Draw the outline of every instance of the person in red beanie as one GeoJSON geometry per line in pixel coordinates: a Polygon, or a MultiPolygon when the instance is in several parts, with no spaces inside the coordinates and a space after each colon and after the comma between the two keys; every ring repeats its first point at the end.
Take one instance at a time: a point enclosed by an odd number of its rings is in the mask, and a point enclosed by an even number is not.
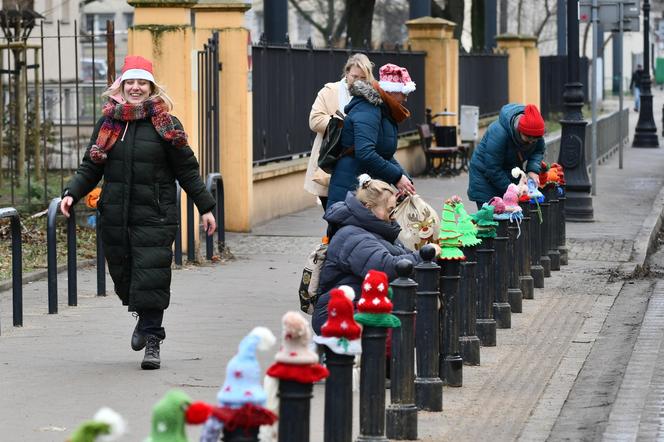
{"type": "Polygon", "coordinates": [[[510,171],[515,167],[522,168],[537,184],[545,149],[545,145],[543,137],[545,130],[545,123],[537,107],[531,104],[507,104],[501,108],[499,118],[490,125],[480,142],[475,149],[469,165],[469,178],[468,195],[469,199],[477,203],[478,208],[495,196],[502,196],[513,179],[510,171]]]}
{"type": "Polygon", "coordinates": [[[160,369],[160,343],[166,336],[162,322],[165,309],[169,306],[170,298],[172,247],[178,227],[178,212],[176,190],[176,179],[198,208],[204,230],[211,236],[217,226],[212,212],[216,203],[200,177],[198,161],[188,143],[186,134],[179,120],[171,114],[173,103],[164,90],[154,79],[152,62],[140,56],[127,55],[121,74],[102,96],[108,98],[102,109],[102,116],[96,124],[82,162],[64,190],[60,206],[61,211],[66,217],[70,217],[70,208],[93,189],[103,177],[104,181],[97,206],[100,218],[102,244],[116,293],[129,311],[137,315],[138,320],[131,337],[131,348],[135,351],[146,350],[141,365],[142,369],[160,369]]]}

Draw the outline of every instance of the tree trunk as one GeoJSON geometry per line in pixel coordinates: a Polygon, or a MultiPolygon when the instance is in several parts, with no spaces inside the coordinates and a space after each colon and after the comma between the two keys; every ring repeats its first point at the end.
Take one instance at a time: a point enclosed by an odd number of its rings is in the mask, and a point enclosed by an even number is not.
{"type": "Polygon", "coordinates": [[[500,0],[500,16],[499,33],[504,34],[508,32],[508,0],[500,0]]]}
{"type": "MultiPolygon", "coordinates": [[[[442,9],[442,14],[440,17],[453,22],[457,24],[454,30],[454,38],[460,41],[463,29],[464,19],[464,0],[448,0],[446,3],[445,8],[442,9]]],[[[433,7],[432,9],[432,15],[433,13],[433,7]]]]}
{"type": "Polygon", "coordinates": [[[517,35],[521,35],[522,24],[521,20],[522,16],[523,0],[519,0],[518,2],[517,9],[517,35]]]}
{"type": "Polygon", "coordinates": [[[371,47],[372,24],[375,0],[346,0],[347,25],[346,40],[346,47],[353,47],[357,48],[366,46],[371,47]]]}
{"type": "Polygon", "coordinates": [[[480,52],[484,50],[485,36],[485,9],[484,0],[472,0],[471,11],[471,25],[472,47],[472,52],[480,52]]]}

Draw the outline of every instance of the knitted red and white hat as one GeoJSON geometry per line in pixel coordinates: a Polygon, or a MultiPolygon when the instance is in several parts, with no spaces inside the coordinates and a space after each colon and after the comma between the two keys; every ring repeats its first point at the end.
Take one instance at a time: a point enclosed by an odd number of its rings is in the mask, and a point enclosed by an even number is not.
{"type": "Polygon", "coordinates": [[[361,299],[357,302],[358,311],[362,313],[391,313],[393,306],[388,294],[389,284],[387,275],[383,272],[375,270],[369,270],[362,284],[362,288],[361,299]]]}
{"type": "Polygon", "coordinates": [[[349,340],[354,340],[359,338],[361,334],[361,330],[359,326],[355,321],[353,317],[354,311],[352,300],[354,297],[354,291],[349,286],[343,286],[330,291],[330,299],[328,305],[328,318],[321,328],[321,334],[325,337],[332,337],[345,338],[349,340]]]}
{"type": "Polygon", "coordinates": [[[297,312],[287,312],[282,319],[283,330],[282,339],[283,337],[282,346],[275,356],[275,361],[293,365],[308,365],[318,362],[318,355],[312,352],[309,348],[309,343],[311,339],[311,334],[310,325],[302,315],[297,312]]]}
{"type": "Polygon", "coordinates": [[[406,68],[398,66],[394,64],[385,64],[379,70],[379,84],[382,89],[387,92],[400,92],[407,95],[416,90],[416,85],[412,80],[406,68]]]}
{"type": "Polygon", "coordinates": [[[122,69],[121,81],[133,79],[140,79],[147,80],[155,84],[152,62],[140,56],[128,55],[125,59],[122,69]]]}

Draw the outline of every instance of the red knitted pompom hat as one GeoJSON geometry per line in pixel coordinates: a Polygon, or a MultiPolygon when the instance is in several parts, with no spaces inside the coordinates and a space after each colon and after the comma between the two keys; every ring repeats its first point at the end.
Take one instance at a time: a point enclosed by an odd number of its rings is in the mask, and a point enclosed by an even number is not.
{"type": "Polygon", "coordinates": [[[354,293],[350,287],[345,287],[348,291],[341,288],[335,288],[330,291],[330,299],[328,305],[328,319],[321,328],[321,334],[325,337],[332,337],[345,338],[349,340],[354,340],[359,338],[361,334],[361,330],[359,326],[353,318],[354,310],[353,304],[350,298],[354,293]]]}
{"type": "Polygon", "coordinates": [[[545,130],[545,126],[544,121],[538,109],[535,105],[529,104],[525,106],[523,115],[519,118],[518,128],[519,132],[532,137],[543,137],[545,130]]]}

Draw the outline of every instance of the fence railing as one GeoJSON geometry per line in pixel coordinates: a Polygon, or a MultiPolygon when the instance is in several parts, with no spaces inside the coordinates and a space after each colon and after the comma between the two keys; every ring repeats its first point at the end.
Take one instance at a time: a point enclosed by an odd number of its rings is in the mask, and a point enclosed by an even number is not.
{"type": "Polygon", "coordinates": [[[0,219],[10,218],[11,222],[12,272],[12,299],[13,321],[13,326],[23,326],[22,283],[22,248],[21,227],[19,215],[18,211],[12,207],[0,208],[0,219]]]}
{"type": "Polygon", "coordinates": [[[257,165],[273,161],[288,159],[309,153],[316,134],[309,129],[309,114],[317,93],[326,83],[338,81],[341,77],[344,64],[352,53],[361,52],[366,54],[377,68],[384,64],[393,63],[406,67],[417,86],[417,91],[409,95],[407,106],[413,116],[399,126],[400,134],[415,133],[417,124],[424,122],[424,91],[425,87],[424,68],[424,53],[405,50],[366,50],[361,48],[347,49],[283,46],[272,46],[260,44],[252,46],[253,73],[252,85],[253,91],[253,164],[257,165]]]}
{"type": "MultiPolygon", "coordinates": [[[[508,102],[508,55],[497,53],[472,53],[459,55],[459,104],[479,106],[480,118],[497,114],[503,105],[508,102]]],[[[456,108],[449,111],[457,112],[456,108]]],[[[440,109],[433,112],[443,111],[440,109]]]]}
{"type": "MultiPolygon", "coordinates": [[[[540,105],[542,115],[546,118],[553,112],[563,112],[563,99],[564,85],[567,81],[567,56],[559,56],[546,56],[540,57],[540,105]]],[[[579,67],[579,78],[583,86],[584,100],[587,104],[589,101],[588,77],[589,69],[589,62],[587,58],[581,57],[579,67]]]]}

